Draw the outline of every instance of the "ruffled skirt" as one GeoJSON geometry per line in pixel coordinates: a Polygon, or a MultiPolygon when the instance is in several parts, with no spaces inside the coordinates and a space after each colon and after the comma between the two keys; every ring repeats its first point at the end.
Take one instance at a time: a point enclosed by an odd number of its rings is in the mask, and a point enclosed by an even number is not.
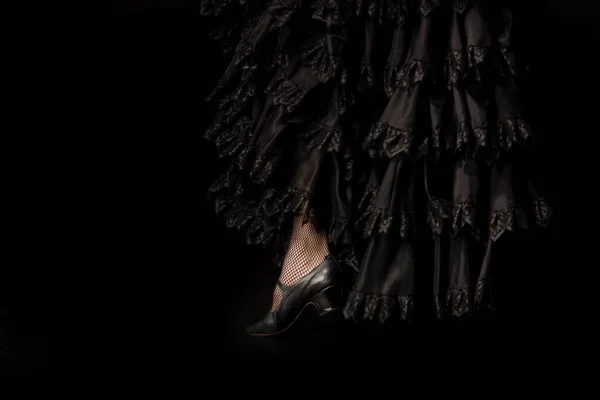
{"type": "Polygon", "coordinates": [[[520,89],[522,73],[513,45],[513,16],[499,1],[453,0],[274,0],[270,1],[202,0],[202,14],[224,17],[216,34],[231,62],[210,97],[217,105],[216,116],[205,137],[215,143],[220,155],[231,159],[231,166],[210,189],[218,212],[224,215],[227,225],[243,231],[249,243],[273,245],[280,255],[285,250],[292,217],[310,211],[316,215],[319,227],[327,232],[329,243],[339,261],[357,272],[344,312],[348,319],[384,321],[394,314],[407,321],[414,311],[417,280],[425,279],[431,287],[433,310],[438,316],[464,317],[480,307],[494,307],[493,281],[501,265],[498,249],[499,242],[527,236],[534,226],[548,226],[552,209],[541,196],[540,180],[533,154],[534,136],[524,114],[520,89]]]}

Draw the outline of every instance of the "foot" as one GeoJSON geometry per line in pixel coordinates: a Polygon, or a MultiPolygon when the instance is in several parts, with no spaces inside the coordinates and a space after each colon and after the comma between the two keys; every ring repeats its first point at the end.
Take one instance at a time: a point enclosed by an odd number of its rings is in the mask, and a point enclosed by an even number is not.
{"type": "Polygon", "coordinates": [[[256,336],[272,336],[283,332],[291,328],[307,306],[312,306],[316,308],[320,316],[325,315],[340,308],[342,304],[342,272],[340,267],[333,257],[328,256],[324,261],[299,281],[291,286],[287,286],[278,281],[277,283],[282,293],[281,301],[275,309],[267,314],[261,319],[250,325],[246,329],[249,334],[256,336]]]}

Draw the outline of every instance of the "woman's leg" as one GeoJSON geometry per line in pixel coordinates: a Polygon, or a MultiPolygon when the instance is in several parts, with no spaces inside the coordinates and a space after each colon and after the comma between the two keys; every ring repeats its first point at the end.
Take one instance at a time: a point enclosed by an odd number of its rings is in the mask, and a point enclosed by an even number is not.
{"type": "Polygon", "coordinates": [[[256,336],[271,336],[284,332],[292,326],[307,306],[314,306],[319,315],[325,315],[342,307],[342,270],[336,261],[330,256],[326,235],[319,230],[314,218],[307,221],[301,216],[296,216],[294,220],[288,249],[283,261],[281,274],[274,291],[271,310],[264,317],[250,325],[246,328],[247,332],[256,336]]]}
{"type": "MultiPolygon", "coordinates": [[[[314,217],[305,222],[303,216],[296,216],[294,220],[288,249],[283,262],[279,281],[286,286],[291,286],[298,282],[312,271],[323,262],[330,253],[327,241],[326,235],[318,230],[314,217]]],[[[279,285],[276,285],[273,296],[273,301],[271,311],[275,311],[281,302],[283,293],[279,285]]]]}

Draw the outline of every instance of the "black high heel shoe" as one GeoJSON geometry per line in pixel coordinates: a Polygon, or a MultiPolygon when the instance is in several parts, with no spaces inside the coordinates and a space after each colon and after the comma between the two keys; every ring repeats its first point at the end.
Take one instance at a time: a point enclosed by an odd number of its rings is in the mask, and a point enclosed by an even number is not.
{"type": "Polygon", "coordinates": [[[340,267],[333,257],[328,256],[323,262],[298,282],[290,286],[283,285],[280,281],[276,282],[282,292],[282,299],[275,311],[270,312],[260,320],[248,326],[245,331],[254,336],[272,336],[288,330],[296,321],[307,306],[311,305],[315,307],[321,317],[340,308],[342,304],[342,272],[340,267]]]}

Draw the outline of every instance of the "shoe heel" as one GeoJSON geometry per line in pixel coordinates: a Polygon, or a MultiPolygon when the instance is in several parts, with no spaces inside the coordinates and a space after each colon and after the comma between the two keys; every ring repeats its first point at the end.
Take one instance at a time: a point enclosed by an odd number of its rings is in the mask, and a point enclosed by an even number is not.
{"type": "Polygon", "coordinates": [[[312,298],[310,302],[317,310],[320,316],[324,315],[337,310],[341,307],[341,292],[340,287],[336,286],[332,286],[323,290],[312,298]]]}

